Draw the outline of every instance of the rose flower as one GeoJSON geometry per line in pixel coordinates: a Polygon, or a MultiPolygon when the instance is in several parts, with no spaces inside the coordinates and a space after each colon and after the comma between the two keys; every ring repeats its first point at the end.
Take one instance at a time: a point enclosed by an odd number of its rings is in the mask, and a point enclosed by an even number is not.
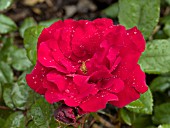
{"type": "Polygon", "coordinates": [[[26,76],[26,80],[29,86],[38,93],[44,95],[46,100],[50,103],[60,102],[70,107],[78,108],[81,111],[86,113],[91,112],[95,112],[101,109],[105,108],[106,104],[109,103],[117,107],[123,107],[133,101],[138,99],[140,97],[140,93],[146,92],[148,88],[145,82],[145,75],[137,63],[139,58],[145,47],[145,41],[140,31],[135,27],[128,30],[122,25],[114,25],[111,19],[102,18],[91,21],[83,20],[76,21],[71,19],[56,22],[49,27],[43,30],[38,40],[37,49],[37,62],[32,72],[26,76]]]}

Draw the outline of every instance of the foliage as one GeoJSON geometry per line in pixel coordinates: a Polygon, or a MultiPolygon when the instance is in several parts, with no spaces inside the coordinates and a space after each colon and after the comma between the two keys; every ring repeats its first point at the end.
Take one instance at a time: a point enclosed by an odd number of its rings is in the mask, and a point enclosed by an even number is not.
{"type": "MultiPolygon", "coordinates": [[[[101,16],[112,18],[117,24],[117,22],[129,28],[136,26],[142,31],[147,42],[146,49],[140,58],[139,63],[145,73],[147,73],[147,83],[150,88],[147,93],[142,94],[139,100],[133,102],[123,108],[115,108],[118,122],[128,125],[135,128],[170,128],[170,94],[169,96],[170,88],[170,13],[164,13],[160,15],[160,10],[169,9],[170,0],[119,0],[101,11],[101,16]]],[[[13,0],[0,0],[0,11],[4,12],[0,15],[0,127],[7,128],[49,128],[47,127],[54,128],[59,126],[68,127],[61,124],[60,124],[54,120],[53,113],[57,105],[52,105],[47,103],[42,96],[39,95],[32,91],[27,85],[25,81],[25,75],[32,69],[35,64],[37,55],[36,54],[36,48],[38,37],[43,29],[59,19],[58,17],[51,20],[36,22],[33,17],[27,17],[19,24],[15,23],[15,21],[4,13],[6,11],[11,7],[12,3],[17,2],[13,0]],[[16,42],[16,34],[17,32],[22,41],[21,45],[16,42]]],[[[105,112],[105,115],[111,118],[112,116],[105,112]]],[[[95,116],[92,117],[97,121],[99,118],[95,116]]]]}

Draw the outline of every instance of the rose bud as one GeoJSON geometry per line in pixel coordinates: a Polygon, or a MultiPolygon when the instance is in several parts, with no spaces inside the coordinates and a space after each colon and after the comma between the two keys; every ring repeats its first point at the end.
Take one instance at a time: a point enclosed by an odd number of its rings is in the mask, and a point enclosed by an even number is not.
{"type": "Polygon", "coordinates": [[[76,121],[76,116],[74,110],[75,112],[75,109],[71,107],[65,105],[61,105],[60,107],[55,110],[54,115],[55,119],[58,121],[60,121],[67,124],[74,124],[76,121]]]}

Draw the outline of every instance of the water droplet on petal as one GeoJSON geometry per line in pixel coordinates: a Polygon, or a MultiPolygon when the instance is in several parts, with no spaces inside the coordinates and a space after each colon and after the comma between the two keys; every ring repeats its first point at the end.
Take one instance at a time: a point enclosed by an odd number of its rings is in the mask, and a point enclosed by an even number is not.
{"type": "Polygon", "coordinates": [[[137,34],[137,32],[134,32],[134,34],[137,34]]]}
{"type": "Polygon", "coordinates": [[[64,91],[67,93],[71,92],[67,89],[64,91]]]}
{"type": "Polygon", "coordinates": [[[129,33],[126,34],[129,35],[129,33]]]}

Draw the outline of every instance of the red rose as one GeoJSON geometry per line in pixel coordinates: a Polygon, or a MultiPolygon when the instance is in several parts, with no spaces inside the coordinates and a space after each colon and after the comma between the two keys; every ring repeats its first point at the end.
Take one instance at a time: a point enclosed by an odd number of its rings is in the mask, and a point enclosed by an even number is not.
{"type": "Polygon", "coordinates": [[[80,108],[83,112],[94,112],[105,107],[108,102],[113,105],[118,107],[122,107],[139,98],[141,93],[147,92],[147,88],[145,81],[145,75],[137,63],[139,58],[145,47],[145,41],[140,31],[135,27],[126,31],[125,26],[117,25],[113,25],[112,20],[104,18],[100,19],[97,19],[93,21],[83,20],[76,21],[71,19],[63,21],[59,21],[44,29],[39,37],[37,49],[38,58],[37,63],[32,73],[27,75],[26,78],[28,85],[39,94],[45,95],[46,100],[50,103],[58,102],[62,102],[68,106],[80,108]]]}

